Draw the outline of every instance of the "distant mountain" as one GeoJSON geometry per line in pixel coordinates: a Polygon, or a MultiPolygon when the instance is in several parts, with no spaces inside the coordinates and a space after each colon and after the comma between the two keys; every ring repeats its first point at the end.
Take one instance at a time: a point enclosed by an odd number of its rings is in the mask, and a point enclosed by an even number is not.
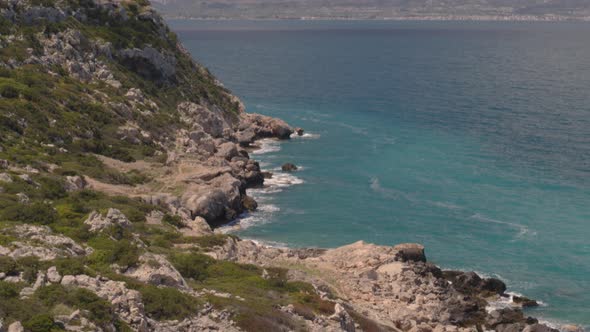
{"type": "Polygon", "coordinates": [[[314,18],[337,19],[409,19],[413,18],[434,19],[492,19],[496,20],[513,19],[563,20],[568,19],[590,19],[590,0],[204,0],[153,0],[154,6],[163,12],[167,17],[218,18],[241,18],[245,19],[266,18],[314,18]]]}

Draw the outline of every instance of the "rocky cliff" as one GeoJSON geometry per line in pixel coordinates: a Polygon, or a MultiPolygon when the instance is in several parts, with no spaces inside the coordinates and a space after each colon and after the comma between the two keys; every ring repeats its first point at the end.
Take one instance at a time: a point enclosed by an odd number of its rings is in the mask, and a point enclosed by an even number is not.
{"type": "MultiPolygon", "coordinates": [[[[281,120],[244,112],[244,106],[203,67],[195,62],[146,1],[52,0],[0,1],[0,331],[292,331],[482,331],[550,331],[516,307],[493,311],[486,310],[489,302],[506,296],[503,282],[463,272],[444,272],[426,261],[422,246],[407,244],[389,248],[360,243],[333,250],[269,248],[211,231],[213,226],[231,220],[246,209],[256,209],[256,203],[246,194],[249,187],[263,185],[264,177],[258,164],[247,155],[258,138],[288,139],[293,130],[281,120]]],[[[534,305],[534,301],[521,298],[520,305],[534,305]]]]}

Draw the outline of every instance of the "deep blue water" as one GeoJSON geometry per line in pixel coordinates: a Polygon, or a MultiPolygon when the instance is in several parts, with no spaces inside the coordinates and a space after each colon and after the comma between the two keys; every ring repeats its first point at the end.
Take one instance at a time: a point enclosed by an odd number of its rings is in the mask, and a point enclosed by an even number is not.
{"type": "Polygon", "coordinates": [[[511,289],[547,303],[529,313],[552,320],[590,326],[590,24],[573,23],[344,22],[276,21],[245,22],[175,21],[170,22],[191,53],[247,104],[248,110],[282,118],[314,134],[314,138],[298,138],[279,145],[280,151],[255,156],[270,170],[288,161],[304,167],[294,175],[305,183],[265,192],[252,192],[261,202],[261,212],[245,220],[239,236],[300,246],[333,247],[361,240],[390,245],[406,241],[426,244],[428,259],[444,267],[465,269],[502,277],[511,289]]]}

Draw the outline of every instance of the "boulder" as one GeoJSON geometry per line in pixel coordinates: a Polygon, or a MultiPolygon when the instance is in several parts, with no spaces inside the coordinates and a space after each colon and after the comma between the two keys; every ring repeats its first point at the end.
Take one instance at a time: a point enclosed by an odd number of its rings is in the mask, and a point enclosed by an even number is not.
{"type": "Polygon", "coordinates": [[[524,322],[525,320],[523,313],[520,310],[511,308],[501,308],[503,309],[498,309],[491,312],[488,316],[486,320],[486,325],[490,328],[494,328],[499,325],[504,324],[511,324],[524,322]]]}
{"type": "Polygon", "coordinates": [[[292,172],[297,170],[298,168],[297,166],[291,163],[284,163],[281,168],[283,172],[292,172]]]}
{"type": "Polygon", "coordinates": [[[212,229],[204,218],[198,216],[193,219],[184,220],[185,227],[180,228],[179,231],[185,236],[191,236],[196,237],[200,236],[209,235],[213,233],[212,229]]]}
{"type": "Polygon", "coordinates": [[[227,198],[223,191],[219,189],[214,189],[204,192],[186,195],[183,204],[183,206],[189,209],[193,217],[201,216],[208,222],[213,222],[225,217],[225,209],[228,204],[227,198]]]}
{"type": "Polygon", "coordinates": [[[229,161],[234,157],[239,156],[238,150],[235,144],[230,142],[228,142],[222,144],[218,146],[216,155],[229,161]]]}
{"type": "Polygon", "coordinates": [[[165,286],[183,289],[187,289],[188,287],[185,281],[179,272],[174,267],[164,256],[150,253],[145,253],[139,258],[140,266],[129,268],[125,273],[125,275],[132,277],[142,282],[152,284],[158,286],[165,286]]]}
{"type": "Polygon", "coordinates": [[[426,258],[424,250],[424,246],[419,244],[413,243],[406,243],[402,244],[395,245],[393,249],[398,251],[395,255],[395,259],[404,262],[409,261],[422,262],[426,262],[426,258]]]}
{"type": "Polygon", "coordinates": [[[242,203],[244,208],[249,211],[253,211],[257,209],[258,205],[256,201],[251,197],[247,195],[243,195],[245,196],[242,199],[242,203]]]}
{"type": "Polygon", "coordinates": [[[80,176],[67,176],[65,180],[64,186],[65,190],[70,192],[82,190],[86,188],[88,184],[87,183],[84,177],[80,176]]]}
{"type": "Polygon", "coordinates": [[[512,301],[516,304],[520,305],[522,307],[535,307],[539,306],[538,302],[536,301],[523,296],[513,296],[512,299],[512,301]]]}
{"type": "Polygon", "coordinates": [[[61,276],[55,266],[51,266],[47,271],[47,280],[52,283],[59,283],[61,280],[61,276]]]}
{"type": "Polygon", "coordinates": [[[454,288],[463,293],[468,294],[476,294],[483,293],[484,296],[491,294],[503,295],[506,290],[506,284],[497,278],[482,278],[474,272],[450,271],[444,271],[443,274],[446,279],[452,282],[454,288]]]}
{"type": "Polygon", "coordinates": [[[8,328],[7,332],[24,332],[24,328],[20,321],[16,321],[9,325],[8,328]]]}
{"type": "Polygon", "coordinates": [[[0,159],[0,169],[6,169],[8,168],[10,164],[8,160],[2,159],[0,159]]]}
{"type": "Polygon", "coordinates": [[[299,127],[298,127],[294,129],[294,132],[299,136],[303,136],[304,132],[304,129],[299,127]]]}
{"type": "Polygon", "coordinates": [[[157,210],[153,210],[147,215],[146,216],[146,223],[149,224],[154,225],[158,225],[162,224],[162,221],[165,214],[162,212],[157,210]]]}
{"type": "Polygon", "coordinates": [[[537,324],[539,323],[536,324],[528,325],[521,331],[524,332],[559,332],[559,330],[555,329],[543,324],[537,324]]]}

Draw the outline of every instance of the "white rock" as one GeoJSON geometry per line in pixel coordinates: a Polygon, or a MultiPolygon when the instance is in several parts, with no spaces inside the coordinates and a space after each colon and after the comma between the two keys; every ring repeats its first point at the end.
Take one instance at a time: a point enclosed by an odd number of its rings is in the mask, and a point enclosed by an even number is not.
{"type": "Polygon", "coordinates": [[[20,322],[18,321],[9,325],[7,332],[24,332],[24,328],[20,322]]]}
{"type": "Polygon", "coordinates": [[[54,265],[47,270],[47,280],[52,283],[59,283],[61,280],[61,276],[57,270],[57,269],[54,265]]]}

